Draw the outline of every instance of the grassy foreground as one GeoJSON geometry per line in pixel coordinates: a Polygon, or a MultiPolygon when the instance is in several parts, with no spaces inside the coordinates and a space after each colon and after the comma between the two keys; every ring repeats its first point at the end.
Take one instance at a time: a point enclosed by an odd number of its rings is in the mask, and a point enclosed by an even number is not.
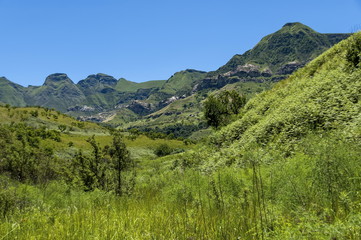
{"type": "Polygon", "coordinates": [[[284,159],[276,152],[270,152],[268,157],[272,162],[265,163],[264,151],[258,150],[248,156],[250,167],[242,168],[231,166],[208,172],[196,167],[188,168],[197,161],[197,155],[192,159],[182,159],[182,154],[177,162],[172,155],[157,160],[149,161],[146,168],[139,172],[135,190],[131,195],[117,196],[112,192],[106,192],[99,190],[88,192],[72,187],[58,180],[41,185],[20,184],[5,177],[1,177],[1,206],[0,239],[361,239],[361,200],[360,196],[361,176],[360,148],[356,145],[310,137],[305,143],[299,153],[288,159],[284,159]]]}

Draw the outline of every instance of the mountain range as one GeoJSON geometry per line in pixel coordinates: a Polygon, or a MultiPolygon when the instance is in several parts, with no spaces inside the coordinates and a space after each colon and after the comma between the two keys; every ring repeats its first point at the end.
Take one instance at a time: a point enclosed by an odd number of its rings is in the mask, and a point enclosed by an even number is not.
{"type": "MultiPolygon", "coordinates": [[[[12,82],[4,77],[0,77],[0,102],[16,106],[41,106],[58,110],[84,120],[91,120],[116,124],[124,124],[138,120],[138,126],[155,126],[154,119],[181,114],[183,110],[188,109],[187,117],[200,116],[200,102],[210,92],[229,86],[239,89],[243,94],[251,96],[270,87],[273,83],[286,78],[292,73],[338,42],[350,36],[350,34],[322,34],[300,23],[287,23],[280,30],[265,37],[252,49],[242,54],[238,54],[231,58],[226,64],[215,71],[207,72],[189,69],[176,73],[167,80],[150,81],[139,83],[132,82],[123,78],[119,79],[100,73],[91,75],[75,84],[65,73],[56,73],[48,76],[42,86],[32,86],[24,87],[12,82]],[[147,119],[143,121],[139,119],[147,119]]],[[[174,117],[169,123],[175,124],[174,117]]]]}

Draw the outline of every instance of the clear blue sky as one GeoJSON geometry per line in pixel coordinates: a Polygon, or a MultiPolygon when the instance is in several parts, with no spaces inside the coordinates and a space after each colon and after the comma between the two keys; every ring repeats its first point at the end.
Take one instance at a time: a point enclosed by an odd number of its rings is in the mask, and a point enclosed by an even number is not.
{"type": "Polygon", "coordinates": [[[167,79],[175,72],[189,68],[207,71],[215,70],[229,60],[234,54],[242,53],[251,48],[264,36],[278,30],[287,22],[301,22],[322,33],[334,33],[355,31],[361,29],[361,0],[306,0],[298,1],[282,0],[276,1],[264,0],[252,1],[230,0],[0,0],[1,19],[0,24],[0,75],[24,86],[31,85],[41,85],[49,74],[59,72],[66,73],[75,83],[93,73],[105,73],[118,78],[123,77],[129,80],[139,82],[151,80],[167,79]]]}

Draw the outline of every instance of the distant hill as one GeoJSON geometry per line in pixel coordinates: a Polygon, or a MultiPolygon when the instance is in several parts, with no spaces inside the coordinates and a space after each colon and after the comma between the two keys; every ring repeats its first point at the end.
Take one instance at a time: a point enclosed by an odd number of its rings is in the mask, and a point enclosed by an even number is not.
{"type": "Polygon", "coordinates": [[[10,81],[4,77],[0,77],[0,102],[6,103],[15,106],[24,106],[26,105],[25,88],[20,85],[14,83],[10,81]]]}

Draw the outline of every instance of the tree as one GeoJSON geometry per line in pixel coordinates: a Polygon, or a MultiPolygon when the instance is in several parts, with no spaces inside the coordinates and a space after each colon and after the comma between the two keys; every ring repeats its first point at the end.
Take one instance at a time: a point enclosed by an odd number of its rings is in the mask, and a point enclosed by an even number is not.
{"type": "Polygon", "coordinates": [[[104,189],[106,182],[106,178],[105,171],[106,165],[105,167],[106,162],[102,153],[101,149],[99,145],[96,141],[94,134],[92,137],[87,140],[87,142],[91,144],[92,148],[93,148],[92,155],[90,162],[90,170],[95,179],[95,181],[94,186],[99,188],[104,189]]]}
{"type": "Polygon", "coordinates": [[[175,150],[173,149],[169,146],[170,145],[164,143],[164,144],[159,145],[155,150],[154,153],[159,157],[165,156],[170,154],[175,150]]]}
{"type": "Polygon", "coordinates": [[[66,125],[60,124],[62,125],[58,125],[58,129],[62,132],[66,131],[67,127],[66,125]]]}
{"type": "Polygon", "coordinates": [[[211,95],[205,100],[203,104],[204,110],[204,115],[206,119],[208,125],[217,128],[224,125],[228,124],[231,118],[230,117],[239,113],[239,110],[244,106],[246,102],[246,98],[242,95],[238,94],[235,90],[230,91],[226,90],[228,91],[224,91],[217,95],[211,95]]]}
{"type": "Polygon", "coordinates": [[[206,119],[208,125],[213,127],[218,128],[221,124],[223,117],[223,116],[225,113],[225,109],[224,107],[219,100],[215,96],[211,95],[205,101],[203,107],[204,105],[204,115],[206,119]]]}
{"type": "MultiPolygon", "coordinates": [[[[112,145],[109,150],[114,170],[115,170],[116,174],[116,188],[115,190],[117,195],[122,195],[124,191],[123,190],[125,183],[123,180],[123,173],[134,167],[134,163],[130,157],[129,151],[128,151],[121,135],[117,132],[113,133],[113,138],[112,145]]],[[[131,180],[132,181],[135,179],[131,180]]]]}

